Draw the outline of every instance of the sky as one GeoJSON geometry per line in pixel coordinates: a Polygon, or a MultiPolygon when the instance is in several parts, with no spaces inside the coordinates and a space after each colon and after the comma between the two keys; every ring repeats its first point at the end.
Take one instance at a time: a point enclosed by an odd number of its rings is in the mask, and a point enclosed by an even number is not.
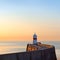
{"type": "Polygon", "coordinates": [[[39,40],[44,41],[60,41],[60,0],[0,0],[0,41],[28,41],[32,40],[32,37],[35,32],[38,36],[38,40],[41,41],[39,40]]]}

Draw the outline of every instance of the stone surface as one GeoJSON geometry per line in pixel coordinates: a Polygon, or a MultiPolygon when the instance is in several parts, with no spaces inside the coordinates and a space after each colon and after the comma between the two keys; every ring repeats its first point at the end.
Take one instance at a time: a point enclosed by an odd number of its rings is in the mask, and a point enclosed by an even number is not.
{"type": "Polygon", "coordinates": [[[0,60],[57,60],[55,51],[55,47],[53,46],[54,47],[43,50],[40,50],[27,52],[14,53],[10,54],[0,55],[0,60]]]}

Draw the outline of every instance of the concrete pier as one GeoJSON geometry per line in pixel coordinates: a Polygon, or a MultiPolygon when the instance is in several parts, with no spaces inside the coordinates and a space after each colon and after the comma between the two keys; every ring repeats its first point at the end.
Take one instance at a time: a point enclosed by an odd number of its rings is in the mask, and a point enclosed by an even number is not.
{"type": "Polygon", "coordinates": [[[0,60],[57,60],[55,51],[55,47],[54,47],[47,49],[43,50],[39,50],[27,52],[23,52],[17,53],[8,54],[0,55],[0,60]]]}

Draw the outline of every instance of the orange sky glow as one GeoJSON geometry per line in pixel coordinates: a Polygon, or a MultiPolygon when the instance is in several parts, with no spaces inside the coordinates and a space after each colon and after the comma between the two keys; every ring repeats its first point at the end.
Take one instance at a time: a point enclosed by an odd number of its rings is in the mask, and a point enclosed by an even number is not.
{"type": "Polygon", "coordinates": [[[29,41],[31,40],[32,42],[32,37],[34,33],[36,33],[38,37],[39,42],[40,40],[43,41],[60,41],[60,10],[59,6],[60,8],[60,4],[59,2],[54,0],[53,1],[51,0],[49,1],[45,0],[47,1],[43,0],[45,1],[41,0],[29,0],[31,1],[25,0],[27,1],[23,0],[25,1],[21,0],[15,0],[17,1],[9,0],[1,0],[0,3],[0,41],[29,41]]]}

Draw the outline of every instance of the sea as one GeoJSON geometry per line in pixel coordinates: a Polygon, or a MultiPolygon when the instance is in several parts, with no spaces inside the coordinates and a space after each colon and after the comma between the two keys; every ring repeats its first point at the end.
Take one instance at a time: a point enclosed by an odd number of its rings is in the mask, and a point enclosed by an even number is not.
{"type": "MultiPolygon", "coordinates": [[[[7,41],[3,42],[0,42],[0,55],[5,54],[14,53],[21,52],[25,52],[26,50],[27,43],[28,44],[33,42],[31,41],[12,41],[14,42],[10,41],[9,42],[7,41]]],[[[46,44],[54,45],[55,47],[56,54],[57,58],[57,60],[60,60],[60,41],[40,41],[41,43],[46,44]]]]}

